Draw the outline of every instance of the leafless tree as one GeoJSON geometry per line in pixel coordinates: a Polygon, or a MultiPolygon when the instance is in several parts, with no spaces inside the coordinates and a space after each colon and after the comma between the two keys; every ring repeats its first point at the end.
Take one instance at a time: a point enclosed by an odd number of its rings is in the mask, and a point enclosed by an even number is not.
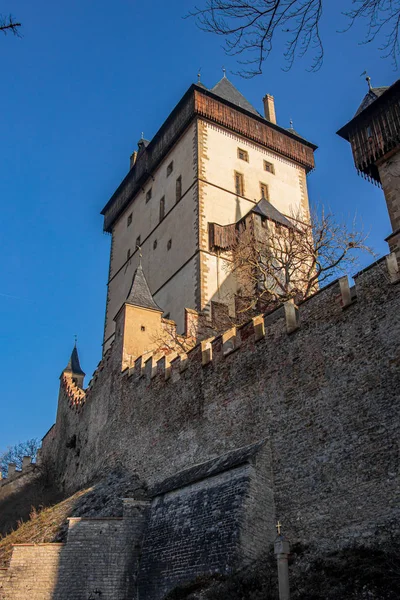
{"type": "Polygon", "coordinates": [[[30,456],[33,460],[36,458],[37,452],[40,446],[40,440],[37,438],[33,438],[23,442],[21,442],[11,447],[8,447],[5,451],[0,454],[0,469],[3,476],[7,476],[8,468],[8,463],[15,463],[18,470],[22,468],[22,461],[24,456],[30,456]]]}
{"type": "MultiPolygon", "coordinates": [[[[322,66],[324,51],[320,31],[320,25],[324,7],[328,0],[203,0],[203,4],[191,11],[189,15],[195,17],[200,28],[207,32],[211,32],[223,37],[225,50],[228,55],[240,55],[244,57],[238,61],[243,66],[239,72],[243,77],[251,77],[262,72],[263,64],[270,54],[277,39],[281,33],[286,43],[284,54],[286,69],[290,69],[296,57],[302,57],[308,53],[312,53],[310,70],[317,70],[322,66]]],[[[400,0],[348,0],[349,10],[343,14],[349,19],[349,29],[357,22],[365,21],[367,28],[367,35],[363,43],[371,42],[377,39],[384,39],[380,49],[385,57],[390,56],[396,65],[399,51],[400,0]]]]}
{"type": "Polygon", "coordinates": [[[357,229],[355,221],[350,229],[343,223],[338,223],[332,213],[314,211],[308,224],[294,217],[290,218],[293,224],[292,229],[267,220],[259,231],[252,220],[246,228],[238,231],[236,242],[232,249],[232,262],[227,262],[227,269],[234,273],[239,289],[237,297],[237,318],[256,311],[268,312],[289,299],[293,299],[297,302],[304,300],[317,291],[319,287],[346,273],[357,264],[360,251],[373,252],[366,244],[367,235],[357,229]]]}
{"type": "Polygon", "coordinates": [[[19,28],[21,27],[21,23],[15,21],[11,15],[5,16],[0,14],[0,30],[5,34],[10,33],[20,38],[19,28]]]}

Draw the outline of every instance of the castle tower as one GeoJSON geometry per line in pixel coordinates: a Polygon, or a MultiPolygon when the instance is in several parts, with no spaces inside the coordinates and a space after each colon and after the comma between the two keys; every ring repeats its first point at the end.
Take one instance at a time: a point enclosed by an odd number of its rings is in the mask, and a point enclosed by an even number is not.
{"type": "Polygon", "coordinates": [[[68,363],[66,367],[63,370],[61,376],[65,373],[69,374],[77,387],[83,389],[83,386],[85,374],[81,368],[79,358],[78,352],[76,344],[75,344],[68,363]]]}
{"type": "Polygon", "coordinates": [[[352,120],[338,131],[338,135],[350,142],[354,160],[357,171],[370,181],[381,184],[384,192],[392,228],[392,233],[387,239],[391,251],[400,251],[400,80],[396,81],[391,87],[371,87],[370,78],[367,77],[369,90],[352,120]]]}
{"type": "Polygon", "coordinates": [[[287,129],[277,124],[273,97],[267,94],[264,99],[265,116],[261,115],[225,76],[210,90],[200,83],[192,84],[151,141],[145,140],[143,134],[136,152],[131,156],[130,170],[103,210],[105,231],[112,234],[104,340],[104,352],[115,338],[115,315],[127,297],[134,273],[139,263],[139,245],[149,289],[157,305],[164,307],[166,317],[175,320],[179,334],[184,330],[185,308],[202,311],[209,319],[212,301],[225,304],[234,312],[234,296],[237,288],[235,280],[225,267],[227,260],[219,248],[210,244],[212,224],[223,226],[239,222],[263,197],[285,216],[294,212],[306,220],[309,216],[306,174],[314,168],[314,145],[301,137],[291,128],[287,129]]]}
{"type": "Polygon", "coordinates": [[[144,274],[141,263],[139,263],[134,275],[131,287],[127,298],[115,317],[116,329],[115,343],[120,346],[122,370],[132,365],[135,359],[160,346],[162,337],[162,315],[163,311],[154,301],[144,274]]]}

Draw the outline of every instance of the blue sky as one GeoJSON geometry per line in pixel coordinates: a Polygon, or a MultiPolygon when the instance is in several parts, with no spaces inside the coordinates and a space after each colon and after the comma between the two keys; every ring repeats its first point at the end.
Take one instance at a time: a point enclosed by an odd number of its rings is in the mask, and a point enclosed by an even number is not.
{"type": "Polygon", "coordinates": [[[149,140],[196,77],[200,65],[203,83],[211,87],[221,78],[223,64],[231,80],[260,112],[263,94],[270,93],[275,96],[278,123],[286,127],[293,117],[295,130],[320,146],[316,154],[316,169],[308,178],[311,201],[328,205],[340,218],[351,219],[356,213],[370,235],[370,243],[379,255],[388,253],[384,238],[391,232],[382,191],[357,176],[348,145],[334,133],[352,117],[367,90],[365,80],[359,75],[368,68],[374,86],[389,85],[399,77],[389,60],[382,60],[376,44],[359,45],[360,29],[341,35],[334,33],[346,23],[339,11],[348,4],[343,1],[328,4],[322,24],[326,60],[318,73],[307,72],[308,61],[298,61],[289,73],[282,70],[283,63],[279,50],[269,58],[262,75],[246,81],[230,73],[238,69],[234,59],[225,57],[220,39],[199,31],[191,19],[181,19],[193,4],[181,0],[140,3],[134,0],[46,2],[42,0],[2,2],[1,10],[10,10],[23,24],[23,38],[0,37],[0,51],[2,59],[0,107],[2,127],[0,154],[1,242],[0,277],[1,392],[0,450],[11,444],[45,434],[55,419],[60,372],[67,362],[77,333],[82,366],[89,378],[100,359],[110,238],[102,232],[102,219],[99,212],[128,170],[129,158],[142,131],[149,140]]]}

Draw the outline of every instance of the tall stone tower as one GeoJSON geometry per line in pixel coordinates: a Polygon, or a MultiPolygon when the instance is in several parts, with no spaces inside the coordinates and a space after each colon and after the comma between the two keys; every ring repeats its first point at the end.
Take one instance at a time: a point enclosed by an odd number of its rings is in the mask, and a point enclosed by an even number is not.
{"type": "Polygon", "coordinates": [[[378,183],[382,186],[385,196],[392,228],[392,232],[387,239],[391,251],[400,252],[400,79],[389,87],[372,87],[368,76],[367,79],[369,89],[353,119],[336,133],[350,142],[357,171],[370,181],[378,183]]]}
{"type": "Polygon", "coordinates": [[[209,316],[212,301],[227,304],[232,312],[234,307],[235,280],[226,268],[227,258],[218,245],[216,228],[236,223],[254,208],[262,198],[283,214],[289,215],[293,210],[305,220],[309,218],[306,174],[314,168],[314,151],[317,147],[303,138],[291,127],[287,129],[276,124],[273,96],[264,96],[264,117],[260,114],[224,76],[211,90],[200,83],[192,84],[151,141],[141,138],[131,158],[130,170],[103,210],[105,230],[112,235],[104,341],[105,351],[115,337],[115,317],[126,299],[141,253],[143,267],[151,294],[166,317],[176,321],[179,333],[184,330],[184,308],[195,309],[209,316]]]}

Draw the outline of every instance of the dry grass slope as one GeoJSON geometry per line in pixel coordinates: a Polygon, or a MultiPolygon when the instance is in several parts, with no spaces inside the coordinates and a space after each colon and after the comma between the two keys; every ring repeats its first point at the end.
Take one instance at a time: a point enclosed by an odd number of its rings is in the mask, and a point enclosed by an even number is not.
{"type": "Polygon", "coordinates": [[[114,472],[107,475],[103,480],[95,482],[89,487],[78,491],[71,496],[49,507],[40,510],[32,509],[29,520],[23,522],[19,522],[19,526],[13,531],[0,539],[0,568],[7,567],[12,553],[12,544],[61,542],[65,541],[68,528],[67,518],[71,516],[92,517],[101,517],[122,516],[122,498],[127,497],[144,498],[147,492],[139,481],[137,477],[119,472],[114,472]]]}

